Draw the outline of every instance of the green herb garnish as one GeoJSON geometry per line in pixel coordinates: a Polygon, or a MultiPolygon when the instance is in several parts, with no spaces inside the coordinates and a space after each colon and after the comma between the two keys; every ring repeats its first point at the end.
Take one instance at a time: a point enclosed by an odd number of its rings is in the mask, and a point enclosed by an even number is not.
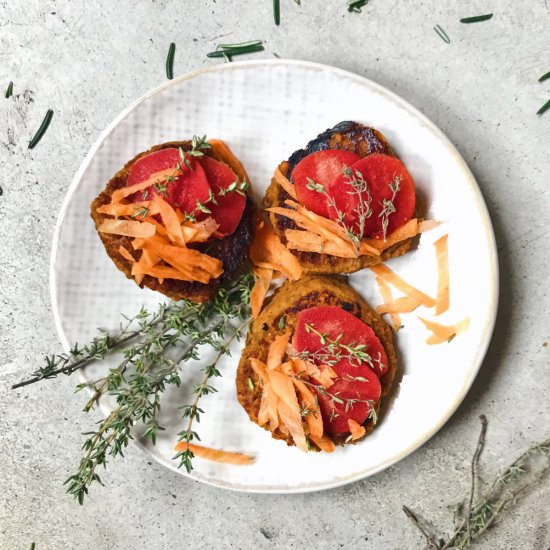
{"type": "Polygon", "coordinates": [[[538,80],[538,82],[543,82],[548,79],[550,79],[550,71],[542,75],[538,80]]]}
{"type": "Polygon", "coordinates": [[[460,19],[461,24],[462,23],[467,23],[465,24],[480,22],[490,20],[493,16],[492,12],[491,14],[469,17],[460,19]]]}
{"type": "Polygon", "coordinates": [[[273,12],[275,25],[279,26],[280,24],[280,0],[273,0],[273,12]]]}
{"type": "Polygon", "coordinates": [[[444,30],[440,25],[436,25],[435,27],[434,25],[434,30],[442,40],[448,44],[450,44],[450,39],[447,34],[444,30]]]}
{"type": "Polygon", "coordinates": [[[368,4],[369,0],[350,0],[347,6],[348,12],[352,12],[359,13],[361,12],[361,8],[365,7],[368,4]]]}
{"type": "Polygon", "coordinates": [[[173,80],[173,69],[175,53],[176,45],[172,42],[169,47],[169,48],[166,61],[166,70],[167,78],[171,80],[172,78],[173,80]]]}
{"type": "Polygon", "coordinates": [[[14,82],[10,81],[6,89],[5,94],[5,98],[10,98],[13,94],[13,83],[14,82]]]}
{"type": "Polygon", "coordinates": [[[231,61],[232,56],[264,51],[263,43],[259,40],[233,44],[221,44],[217,46],[216,50],[207,54],[207,57],[212,58],[223,58],[227,62],[231,61]]]}
{"type": "Polygon", "coordinates": [[[52,109],[48,109],[48,110],[38,130],[34,136],[29,143],[28,148],[33,149],[40,141],[47,130],[51,122],[54,113],[52,109]]]}
{"type": "Polygon", "coordinates": [[[537,111],[537,115],[541,115],[549,109],[550,109],[550,99],[537,111]]]}
{"type": "Polygon", "coordinates": [[[249,376],[247,379],[247,384],[249,388],[250,391],[253,391],[254,389],[254,385],[251,378],[249,376]]]}
{"type": "Polygon", "coordinates": [[[281,316],[278,322],[278,327],[281,331],[282,330],[285,328],[286,322],[286,318],[283,314],[283,316],[281,316]]]}
{"type": "MultiPolygon", "coordinates": [[[[110,334],[104,331],[86,347],[74,346],[69,353],[47,356],[45,365],[33,374],[32,378],[12,387],[17,388],[61,374],[70,374],[93,362],[103,359],[107,353],[117,353],[120,359],[116,367],[110,369],[106,375],[91,383],[78,385],[76,389],[91,388],[94,392],[84,407],[85,413],[94,409],[101,397],[109,393],[118,405],[90,432],[83,446],[84,455],[76,472],[66,482],[69,492],[82,504],[92,482],[102,482],[97,472],[99,466],[104,466],[109,458],[121,455],[132,437],[131,429],[138,423],[144,426],[143,437],[155,444],[158,432],[164,429],[159,420],[160,397],[167,388],[181,385],[180,370],[189,360],[200,360],[200,348],[205,345],[217,351],[214,359],[203,369],[204,377],[193,389],[194,402],[183,409],[183,416],[188,419],[187,429],[179,434],[180,440],[189,442],[200,438],[191,428],[203,412],[197,405],[201,397],[216,391],[209,382],[212,377],[221,376],[216,366],[219,359],[228,354],[230,344],[241,335],[250,321],[249,298],[253,278],[249,273],[225,288],[221,288],[211,302],[197,304],[186,300],[161,304],[157,312],[152,313],[144,309],[120,327],[118,334],[110,334]]],[[[189,471],[192,467],[192,453],[180,452],[176,456],[189,471]]]]}

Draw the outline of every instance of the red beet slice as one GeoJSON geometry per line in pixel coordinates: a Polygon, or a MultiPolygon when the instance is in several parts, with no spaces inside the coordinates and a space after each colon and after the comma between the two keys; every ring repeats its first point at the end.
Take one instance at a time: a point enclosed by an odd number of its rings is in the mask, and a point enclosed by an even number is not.
{"type": "Polygon", "coordinates": [[[209,203],[208,208],[211,212],[213,217],[219,225],[218,231],[224,235],[228,235],[234,232],[238,225],[242,217],[246,202],[246,197],[236,192],[230,192],[224,195],[219,195],[220,191],[226,189],[237,180],[236,174],[225,164],[209,157],[202,157],[200,160],[201,165],[204,170],[211,189],[216,197],[217,204],[209,203]]]}
{"type": "MultiPolygon", "coordinates": [[[[373,212],[365,221],[362,237],[373,237],[380,238],[384,237],[383,221],[387,220],[386,235],[405,224],[413,215],[415,207],[415,188],[413,179],[402,162],[397,158],[381,154],[372,154],[360,160],[351,166],[355,178],[358,182],[357,171],[367,183],[371,198],[370,205],[373,212]],[[384,209],[384,200],[391,201],[396,211],[385,215],[381,215],[384,209]],[[399,180],[399,188],[392,200],[393,192],[389,185],[399,180]]],[[[360,229],[357,208],[368,201],[368,195],[364,192],[359,195],[348,193],[353,189],[348,175],[341,174],[334,182],[331,188],[335,198],[338,209],[345,214],[345,223],[359,233],[360,229]]],[[[334,208],[329,208],[329,217],[336,219],[338,215],[334,208]]]]}
{"type": "MultiPolygon", "coordinates": [[[[330,358],[338,361],[332,367],[338,376],[334,383],[327,391],[344,402],[341,403],[327,395],[317,392],[321,412],[326,430],[330,433],[342,433],[349,432],[347,420],[351,418],[361,424],[369,417],[370,405],[363,401],[370,400],[376,402],[380,399],[381,387],[379,379],[388,369],[388,362],[384,348],[372,328],[351,314],[338,307],[326,306],[318,306],[301,311],[298,315],[297,326],[293,342],[297,351],[313,354],[327,353],[326,346],[341,335],[339,343],[347,345],[364,345],[363,351],[369,354],[372,360],[373,369],[367,363],[350,357],[346,350],[339,348],[340,353],[345,356],[338,359],[333,353],[330,358]],[[317,332],[325,335],[326,341],[323,345],[321,336],[317,332]],[[349,400],[361,400],[353,403],[349,400]]],[[[326,358],[319,357],[313,361],[321,365],[326,358]]]]}
{"type": "Polygon", "coordinates": [[[351,166],[362,158],[358,155],[351,152],[339,150],[323,150],[308,155],[297,164],[292,172],[291,177],[295,185],[298,201],[305,207],[313,212],[325,217],[329,217],[327,196],[322,193],[307,188],[309,178],[317,183],[322,185],[330,197],[335,196],[332,187],[333,183],[342,172],[345,166],[351,166]]]}
{"type": "MultiPolygon", "coordinates": [[[[197,201],[204,202],[208,200],[210,192],[208,180],[204,171],[197,159],[193,157],[188,157],[191,165],[191,169],[182,163],[183,173],[172,182],[161,181],[162,186],[166,185],[166,191],[159,190],[153,185],[146,190],[128,197],[131,202],[141,201],[161,193],[173,207],[177,207],[183,212],[191,213],[196,209],[197,201]]],[[[166,148],[140,158],[134,163],[128,176],[127,185],[130,186],[148,179],[154,173],[171,168],[175,169],[181,161],[179,150],[175,148],[166,148]]]]}

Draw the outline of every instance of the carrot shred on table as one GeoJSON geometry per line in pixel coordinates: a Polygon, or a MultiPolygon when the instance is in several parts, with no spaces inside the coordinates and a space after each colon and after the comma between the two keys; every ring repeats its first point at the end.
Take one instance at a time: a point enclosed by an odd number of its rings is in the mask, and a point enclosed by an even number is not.
{"type": "Polygon", "coordinates": [[[435,316],[439,315],[449,309],[450,293],[449,267],[448,250],[448,236],[446,233],[434,243],[436,254],[438,273],[438,287],[435,308],[435,316]]]}
{"type": "Polygon", "coordinates": [[[221,463],[237,465],[247,465],[254,462],[255,458],[252,456],[237,452],[226,451],[186,442],[181,441],[176,444],[175,450],[179,452],[186,450],[190,450],[195,457],[201,458],[212,461],[221,463]]]}
{"type": "Polygon", "coordinates": [[[407,296],[388,301],[376,307],[375,309],[378,314],[383,314],[406,313],[411,312],[418,308],[422,304],[418,299],[407,296]]]}
{"type": "Polygon", "coordinates": [[[144,238],[152,237],[156,231],[155,227],[150,223],[131,220],[111,219],[104,219],[98,229],[99,232],[124,236],[144,238]]]}
{"type": "Polygon", "coordinates": [[[361,425],[353,419],[348,419],[348,425],[351,435],[351,440],[355,440],[359,439],[365,435],[366,431],[365,427],[361,425]]]}
{"type": "Polygon", "coordinates": [[[211,146],[213,151],[221,158],[224,163],[228,165],[239,178],[241,182],[245,181],[250,182],[249,178],[243,165],[237,157],[233,153],[224,141],[216,139],[207,140],[211,146]]]}
{"type": "MultiPolygon", "coordinates": [[[[387,303],[393,302],[393,296],[390,287],[386,281],[381,278],[377,276],[376,281],[383,299],[387,303]]],[[[394,332],[397,332],[401,326],[401,319],[398,313],[395,313],[390,314],[390,318],[394,332]]]]}
{"type": "Polygon", "coordinates": [[[277,184],[279,184],[293,199],[297,200],[297,196],[295,186],[291,183],[287,177],[283,175],[279,167],[277,167],[274,174],[273,178],[277,184]]]}
{"type": "Polygon", "coordinates": [[[332,440],[328,436],[324,435],[322,437],[318,437],[311,434],[310,433],[309,438],[323,451],[329,453],[333,452],[336,448],[336,446],[332,440]]]}
{"type": "Polygon", "coordinates": [[[250,294],[250,304],[252,312],[252,316],[255,320],[260,312],[271,283],[273,275],[273,269],[263,268],[264,267],[253,266],[252,270],[256,278],[255,283],[250,294]]]}
{"type": "Polygon", "coordinates": [[[470,320],[468,317],[452,325],[448,326],[419,317],[420,321],[433,333],[427,338],[426,342],[430,345],[441,344],[439,343],[448,342],[456,336],[464,332],[469,328],[470,320]]]}
{"type": "Polygon", "coordinates": [[[409,297],[417,299],[426,307],[435,307],[435,300],[426,294],[422,292],[405,281],[389,268],[382,264],[370,267],[371,271],[375,273],[376,275],[400,290],[409,297]]]}
{"type": "Polygon", "coordinates": [[[136,261],[129,251],[122,245],[120,245],[118,250],[122,257],[131,262],[135,262],[136,261]]]}
{"type": "Polygon", "coordinates": [[[268,370],[273,370],[280,366],[286,353],[287,346],[291,337],[289,332],[276,336],[271,344],[268,352],[268,356],[266,365],[268,370]]]}
{"type": "Polygon", "coordinates": [[[182,174],[182,170],[176,167],[168,168],[154,173],[147,179],[131,186],[123,187],[114,191],[111,196],[111,203],[116,203],[129,196],[140,191],[142,191],[150,187],[167,176],[174,177],[182,174]]]}
{"type": "Polygon", "coordinates": [[[284,247],[271,226],[263,220],[257,227],[256,233],[250,249],[250,257],[253,263],[260,267],[267,267],[282,272],[291,280],[298,280],[302,274],[302,269],[296,257],[288,250],[284,247]]]}

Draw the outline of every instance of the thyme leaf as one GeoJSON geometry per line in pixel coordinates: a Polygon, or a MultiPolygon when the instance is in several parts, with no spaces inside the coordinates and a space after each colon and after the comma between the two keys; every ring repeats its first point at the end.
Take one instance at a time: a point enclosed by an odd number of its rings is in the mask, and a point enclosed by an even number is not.
{"type": "Polygon", "coordinates": [[[248,41],[250,42],[230,44],[219,44],[214,52],[207,53],[207,57],[212,58],[223,58],[227,62],[231,62],[233,56],[264,51],[264,47],[261,40],[248,41]]]}
{"type": "Polygon", "coordinates": [[[434,30],[438,35],[445,43],[449,44],[451,43],[450,39],[447,34],[442,27],[438,24],[434,26],[434,30]]]}
{"type": "Polygon", "coordinates": [[[365,7],[368,4],[369,0],[349,0],[347,6],[348,12],[362,13],[361,12],[361,8],[365,7]]]}
{"type": "Polygon", "coordinates": [[[10,98],[13,94],[13,81],[10,81],[5,91],[5,97],[6,99],[10,98]]]}
{"type": "Polygon", "coordinates": [[[174,42],[172,42],[169,47],[169,48],[166,61],[166,70],[167,78],[170,80],[174,79],[173,78],[173,69],[174,61],[176,46],[174,42]]]}

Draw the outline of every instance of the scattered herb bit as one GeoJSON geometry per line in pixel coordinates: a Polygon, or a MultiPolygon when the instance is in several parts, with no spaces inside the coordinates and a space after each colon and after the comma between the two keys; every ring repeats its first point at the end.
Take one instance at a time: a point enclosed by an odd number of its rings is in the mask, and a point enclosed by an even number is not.
{"type": "Polygon", "coordinates": [[[28,145],[28,149],[33,149],[40,141],[47,130],[51,122],[54,113],[52,109],[48,109],[48,110],[38,130],[35,135],[31,140],[28,145]]]}
{"type": "Polygon", "coordinates": [[[216,50],[207,54],[207,57],[212,58],[223,58],[227,62],[231,62],[232,56],[264,51],[263,43],[259,39],[254,41],[251,41],[242,43],[230,44],[221,44],[217,46],[216,50]]]}
{"type": "Polygon", "coordinates": [[[550,99],[537,111],[537,115],[541,115],[549,109],[550,109],[550,99]]]}
{"type": "Polygon", "coordinates": [[[285,328],[286,322],[286,318],[285,316],[281,316],[278,322],[278,328],[282,330],[283,329],[285,328]]]}
{"type": "Polygon", "coordinates": [[[368,4],[369,0],[349,0],[347,8],[349,13],[350,12],[361,13],[361,8],[365,7],[368,4]]]}
{"type": "Polygon", "coordinates": [[[450,44],[451,42],[449,37],[445,31],[440,25],[436,25],[435,27],[434,25],[434,30],[438,35],[445,43],[450,44]]]}
{"type": "Polygon", "coordinates": [[[251,378],[249,376],[247,379],[247,383],[250,390],[251,391],[255,390],[254,389],[254,385],[251,378]]]}
{"type": "Polygon", "coordinates": [[[468,498],[453,507],[454,513],[454,531],[449,535],[443,536],[436,536],[408,507],[402,506],[405,514],[426,539],[427,548],[437,550],[447,550],[453,548],[466,549],[489,529],[506,508],[514,505],[519,497],[540,482],[541,478],[550,471],[550,439],[528,449],[507,468],[498,475],[491,485],[487,486],[478,500],[474,501],[476,484],[479,482],[477,472],[478,461],[485,444],[485,439],[487,427],[487,420],[483,414],[480,418],[482,424],[478,442],[471,463],[471,483],[468,498]]]}
{"type": "Polygon", "coordinates": [[[172,42],[169,47],[168,53],[166,61],[166,70],[167,78],[171,80],[172,78],[173,80],[173,69],[175,53],[176,45],[172,42]]]}
{"type": "Polygon", "coordinates": [[[144,219],[148,216],[149,212],[149,208],[143,206],[141,207],[133,207],[137,209],[136,210],[131,216],[131,217],[144,219]]]}
{"type": "Polygon", "coordinates": [[[297,5],[301,5],[301,0],[295,0],[295,2],[297,5]]]}
{"type": "Polygon", "coordinates": [[[387,228],[389,223],[389,219],[390,215],[396,212],[396,209],[394,203],[397,194],[400,189],[402,178],[401,176],[394,176],[391,182],[389,183],[389,187],[392,192],[392,198],[388,200],[389,199],[383,199],[382,204],[382,209],[379,215],[382,219],[383,238],[386,239],[387,235],[387,228]]]}
{"type": "Polygon", "coordinates": [[[5,98],[10,98],[13,94],[13,83],[14,82],[10,81],[6,89],[5,94],[5,98]]]}
{"type": "Polygon", "coordinates": [[[280,0],[273,0],[273,9],[274,19],[275,25],[279,26],[280,24],[280,0]]]}
{"type": "Polygon", "coordinates": [[[490,20],[493,16],[492,12],[491,14],[469,17],[460,19],[461,24],[462,23],[467,23],[465,24],[480,22],[490,20]]]}
{"type": "Polygon", "coordinates": [[[0,188],[0,196],[4,195],[3,194],[3,190],[1,186],[0,188]]]}
{"type": "Polygon", "coordinates": [[[543,82],[548,79],[550,79],[550,71],[542,75],[538,80],[538,82],[543,82]]]}

